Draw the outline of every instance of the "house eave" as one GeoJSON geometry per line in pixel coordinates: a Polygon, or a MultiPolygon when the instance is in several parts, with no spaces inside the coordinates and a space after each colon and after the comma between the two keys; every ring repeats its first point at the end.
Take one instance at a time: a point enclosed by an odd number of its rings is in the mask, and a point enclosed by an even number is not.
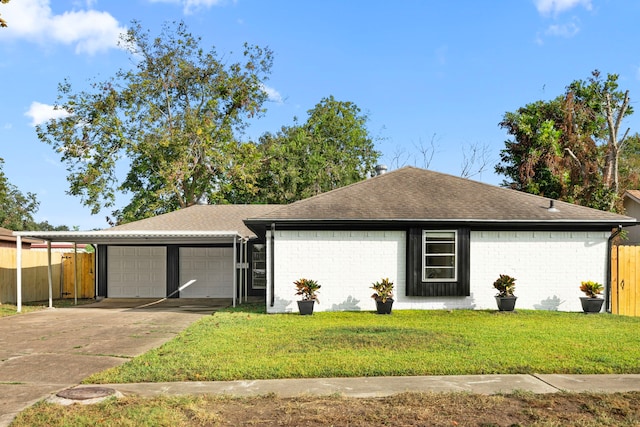
{"type": "Polygon", "coordinates": [[[325,227],[346,228],[350,227],[365,228],[405,228],[411,225],[421,225],[438,227],[443,226],[468,226],[478,229],[507,229],[522,230],[526,229],[539,230],[593,230],[603,231],[610,230],[619,226],[626,227],[638,225],[638,221],[632,218],[621,220],[588,220],[566,219],[544,220],[521,220],[517,219],[509,220],[483,219],[426,219],[422,218],[388,219],[283,219],[253,218],[244,221],[246,225],[258,235],[264,234],[264,230],[271,224],[276,224],[276,227],[285,228],[312,228],[325,227]]]}
{"type": "Polygon", "coordinates": [[[63,231],[54,231],[50,232],[40,231],[22,231],[12,233],[16,236],[29,237],[41,239],[47,241],[100,244],[187,244],[227,243],[243,238],[237,231],[142,231],[138,230],[124,231],[98,230],[100,231],[79,231],[75,232],[63,231]]]}

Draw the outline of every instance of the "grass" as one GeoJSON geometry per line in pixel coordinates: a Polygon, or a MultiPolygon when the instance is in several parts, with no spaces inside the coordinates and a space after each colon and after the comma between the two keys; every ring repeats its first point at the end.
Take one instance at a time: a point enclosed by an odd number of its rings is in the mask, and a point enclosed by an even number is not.
{"type": "MultiPolygon", "coordinates": [[[[19,314],[17,311],[17,306],[13,304],[0,304],[0,317],[3,317],[21,314],[37,311],[48,308],[49,304],[48,300],[44,301],[23,302],[22,306],[22,310],[19,314]]],[[[52,301],[54,308],[73,307],[75,303],[74,299],[56,299],[52,301]]],[[[95,302],[95,299],[77,299],[77,305],[81,305],[95,302]]]]}
{"type": "Polygon", "coordinates": [[[525,393],[486,396],[463,393],[406,393],[383,398],[348,398],[339,396],[282,398],[275,396],[262,396],[246,398],[237,398],[226,396],[185,396],[145,398],[130,396],[120,399],[111,399],[99,404],[63,406],[41,402],[19,414],[11,427],[64,426],[211,426],[270,425],[315,426],[337,425],[360,426],[385,425],[422,426],[559,426],[601,427],[605,426],[628,427],[640,425],[640,393],[589,394],[556,393],[540,395],[525,393]]]}
{"type": "Polygon", "coordinates": [[[201,319],[168,343],[123,365],[92,376],[85,383],[109,383],[325,377],[535,373],[564,373],[587,374],[610,373],[640,373],[640,366],[637,356],[640,352],[640,319],[620,316],[520,310],[514,313],[463,310],[445,311],[427,311],[397,310],[390,316],[381,316],[368,312],[328,312],[305,316],[294,314],[266,315],[256,307],[250,313],[243,309],[227,310],[201,319]]]}

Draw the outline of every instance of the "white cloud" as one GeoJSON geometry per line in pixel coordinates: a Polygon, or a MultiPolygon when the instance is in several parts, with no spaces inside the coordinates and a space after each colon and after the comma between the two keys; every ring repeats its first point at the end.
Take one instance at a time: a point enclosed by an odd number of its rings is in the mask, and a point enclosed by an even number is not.
{"type": "MultiPolygon", "coordinates": [[[[3,28],[3,35],[17,39],[25,39],[43,44],[54,43],[61,43],[67,45],[75,45],[75,52],[92,54],[116,47],[120,34],[126,31],[125,27],[119,26],[118,21],[107,12],[103,12],[90,9],[68,11],[54,16],[50,6],[50,0],[20,0],[9,2],[3,10],[3,16],[9,24],[9,28],[3,28]]],[[[90,8],[91,2],[87,2],[90,8]]]]}
{"type": "Polygon", "coordinates": [[[168,3],[182,5],[184,14],[189,15],[194,13],[203,8],[209,8],[213,6],[219,5],[225,1],[223,0],[149,0],[150,2],[155,3],[168,3]]]}
{"type": "Polygon", "coordinates": [[[559,25],[551,25],[546,29],[545,34],[551,36],[555,36],[567,38],[570,38],[576,35],[580,30],[578,26],[572,22],[571,23],[559,25]]]}
{"type": "Polygon", "coordinates": [[[545,15],[554,14],[558,14],[571,9],[581,4],[585,9],[590,10],[592,9],[592,0],[533,0],[539,13],[545,15]]]}
{"type": "Polygon", "coordinates": [[[283,104],[283,99],[279,92],[275,89],[270,87],[263,84],[262,85],[262,90],[267,93],[268,99],[273,102],[275,102],[279,104],[283,104]]]}
{"type": "Polygon", "coordinates": [[[36,126],[44,123],[52,119],[56,119],[65,117],[69,115],[68,111],[62,110],[57,110],[51,105],[44,104],[34,101],[31,105],[29,109],[24,115],[29,117],[32,119],[31,124],[32,126],[36,126]]]}

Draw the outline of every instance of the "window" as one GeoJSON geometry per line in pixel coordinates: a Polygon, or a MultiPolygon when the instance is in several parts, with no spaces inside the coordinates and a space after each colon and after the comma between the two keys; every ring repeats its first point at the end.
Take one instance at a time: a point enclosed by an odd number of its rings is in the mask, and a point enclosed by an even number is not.
{"type": "Polygon", "coordinates": [[[408,229],[406,266],[407,270],[406,283],[406,296],[430,297],[451,296],[470,296],[470,231],[469,227],[446,228],[440,229],[415,226],[408,229]]]}
{"type": "Polygon", "coordinates": [[[254,289],[266,289],[266,245],[262,244],[254,244],[251,257],[252,287],[254,289]]]}
{"type": "Polygon", "coordinates": [[[457,232],[448,230],[439,230],[435,231],[427,230],[423,230],[423,259],[422,278],[423,282],[452,282],[457,280],[457,232]]]}

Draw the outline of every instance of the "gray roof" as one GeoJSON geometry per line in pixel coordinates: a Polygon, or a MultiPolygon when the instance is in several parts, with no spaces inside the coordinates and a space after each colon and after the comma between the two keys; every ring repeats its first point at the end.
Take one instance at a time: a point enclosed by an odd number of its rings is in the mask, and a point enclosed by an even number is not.
{"type": "Polygon", "coordinates": [[[400,169],[284,206],[248,220],[249,225],[274,221],[346,221],[413,221],[488,222],[510,223],[515,222],[560,222],[583,223],[595,222],[616,224],[635,222],[634,218],[558,201],[553,202],[557,212],[549,211],[550,199],[450,175],[412,167],[405,167],[400,169]]]}
{"type": "Polygon", "coordinates": [[[196,205],[168,213],[145,219],[110,228],[106,231],[114,232],[137,231],[141,232],[148,231],[189,231],[196,232],[230,230],[235,232],[244,237],[255,237],[252,231],[247,228],[243,221],[251,217],[264,215],[281,205],[255,205],[196,205]]]}
{"type": "Polygon", "coordinates": [[[89,231],[34,231],[16,232],[12,234],[27,237],[35,237],[51,241],[64,241],[80,243],[105,244],[152,244],[227,243],[241,237],[250,238],[255,237],[254,233],[246,227],[243,220],[251,216],[262,215],[274,209],[280,205],[198,205],[103,230],[89,231]]]}

